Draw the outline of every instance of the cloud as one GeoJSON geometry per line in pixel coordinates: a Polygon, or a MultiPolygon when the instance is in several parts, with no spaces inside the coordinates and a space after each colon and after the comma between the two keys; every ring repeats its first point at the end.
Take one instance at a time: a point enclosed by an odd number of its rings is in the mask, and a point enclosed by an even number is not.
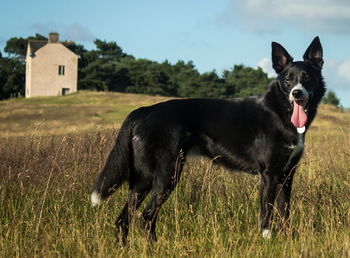
{"type": "Polygon", "coordinates": [[[348,60],[343,62],[338,66],[337,72],[338,74],[341,78],[343,78],[346,82],[350,83],[350,60],[348,60]]]}
{"type": "Polygon", "coordinates": [[[264,72],[267,73],[269,78],[275,77],[277,76],[273,68],[272,67],[272,62],[270,58],[266,57],[265,57],[258,62],[257,67],[261,67],[264,72]]]}
{"type": "Polygon", "coordinates": [[[44,23],[36,23],[31,25],[31,27],[37,31],[37,33],[44,34],[42,35],[46,36],[51,32],[58,32],[60,35],[60,39],[62,40],[66,40],[78,42],[90,42],[96,39],[96,38],[88,29],[77,23],[70,24],[68,25],[60,24],[53,22],[42,24],[44,23]]]}
{"type": "MultiPolygon", "coordinates": [[[[324,68],[323,69],[323,73],[327,83],[327,86],[335,90],[338,89],[338,90],[347,91],[349,95],[350,93],[350,60],[339,60],[332,59],[328,60],[325,60],[324,68]]],[[[349,100],[350,102],[350,97],[349,100]]]]}
{"type": "Polygon", "coordinates": [[[306,29],[313,31],[336,33],[343,33],[350,34],[350,1],[344,0],[291,0],[287,1],[281,0],[231,0],[229,6],[221,15],[220,20],[229,23],[233,23],[249,30],[259,33],[276,33],[281,32],[285,25],[291,25],[303,30],[306,29]]]}
{"type": "Polygon", "coordinates": [[[350,107],[350,60],[346,60],[326,59],[324,64],[323,73],[325,80],[327,89],[330,89],[336,92],[336,95],[341,99],[341,105],[346,107],[350,107]]]}

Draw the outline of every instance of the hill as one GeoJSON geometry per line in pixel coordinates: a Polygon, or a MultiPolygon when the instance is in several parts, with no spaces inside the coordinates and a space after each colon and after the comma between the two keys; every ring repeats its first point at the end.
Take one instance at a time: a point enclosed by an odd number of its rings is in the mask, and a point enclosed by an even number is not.
{"type": "MultiPolygon", "coordinates": [[[[34,134],[39,136],[48,135],[61,135],[72,132],[77,132],[96,131],[97,129],[114,128],[118,128],[128,113],[133,110],[141,106],[149,105],[169,99],[168,97],[153,96],[149,96],[138,94],[132,94],[97,92],[82,91],[78,93],[61,97],[41,97],[26,99],[15,99],[0,102],[0,118],[2,122],[0,125],[0,137],[25,136],[34,134]]],[[[326,105],[321,105],[318,116],[313,124],[313,128],[334,129],[346,129],[350,127],[350,114],[340,112],[337,108],[326,105]]]]}
{"type": "Polygon", "coordinates": [[[147,96],[139,94],[131,94],[96,92],[83,91],[78,93],[65,96],[53,97],[39,97],[27,99],[15,99],[0,102],[0,118],[2,122],[0,126],[0,137],[25,136],[34,134],[39,136],[48,135],[61,135],[72,132],[96,131],[98,129],[113,128],[118,128],[123,120],[129,112],[138,107],[153,104],[168,99],[165,97],[151,96],[147,96]]]}

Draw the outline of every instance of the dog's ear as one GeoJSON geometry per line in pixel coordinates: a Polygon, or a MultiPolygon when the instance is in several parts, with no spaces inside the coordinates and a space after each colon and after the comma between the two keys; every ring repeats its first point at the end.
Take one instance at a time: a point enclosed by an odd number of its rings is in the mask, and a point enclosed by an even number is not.
{"type": "Polygon", "coordinates": [[[285,67],[292,63],[293,59],[289,54],[284,48],[283,46],[278,43],[274,42],[273,41],[271,45],[272,47],[272,59],[273,69],[277,72],[275,73],[280,74],[285,67]]]}
{"type": "Polygon", "coordinates": [[[303,58],[305,62],[309,62],[314,68],[318,70],[322,69],[323,63],[324,63],[323,58],[323,51],[321,43],[319,38],[317,35],[307,49],[303,57],[303,58]]]}

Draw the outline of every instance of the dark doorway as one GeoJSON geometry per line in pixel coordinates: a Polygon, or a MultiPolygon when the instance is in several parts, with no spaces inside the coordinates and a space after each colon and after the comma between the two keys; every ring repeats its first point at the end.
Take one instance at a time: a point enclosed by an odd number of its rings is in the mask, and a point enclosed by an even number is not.
{"type": "Polygon", "coordinates": [[[62,97],[64,95],[68,95],[70,90],[69,88],[62,88],[62,97]]]}

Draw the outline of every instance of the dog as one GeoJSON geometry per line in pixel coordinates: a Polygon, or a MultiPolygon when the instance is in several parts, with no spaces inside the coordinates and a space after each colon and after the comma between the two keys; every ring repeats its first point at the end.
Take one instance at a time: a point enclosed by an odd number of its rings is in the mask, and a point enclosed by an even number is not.
{"type": "Polygon", "coordinates": [[[272,238],[271,221],[274,208],[281,219],[280,227],[288,227],[292,183],[296,167],[303,153],[305,135],[316,114],[317,108],[326,90],[324,80],[321,72],[323,64],[323,50],[319,37],[315,37],[303,56],[303,61],[294,62],[292,58],[282,45],[272,41],[272,65],[278,76],[271,84],[267,92],[260,96],[229,100],[200,98],[192,99],[176,99],[137,109],[130,113],[124,121],[111,151],[100,174],[97,178],[91,196],[92,205],[96,206],[125,182],[129,183],[129,197],[116,221],[117,235],[125,244],[132,216],[148,194],[153,193],[141,216],[141,226],[145,229],[150,240],[156,241],[156,224],[158,212],[178,183],[186,158],[191,153],[205,156],[231,170],[237,170],[260,176],[260,221],[261,233],[264,238],[272,238]]]}

